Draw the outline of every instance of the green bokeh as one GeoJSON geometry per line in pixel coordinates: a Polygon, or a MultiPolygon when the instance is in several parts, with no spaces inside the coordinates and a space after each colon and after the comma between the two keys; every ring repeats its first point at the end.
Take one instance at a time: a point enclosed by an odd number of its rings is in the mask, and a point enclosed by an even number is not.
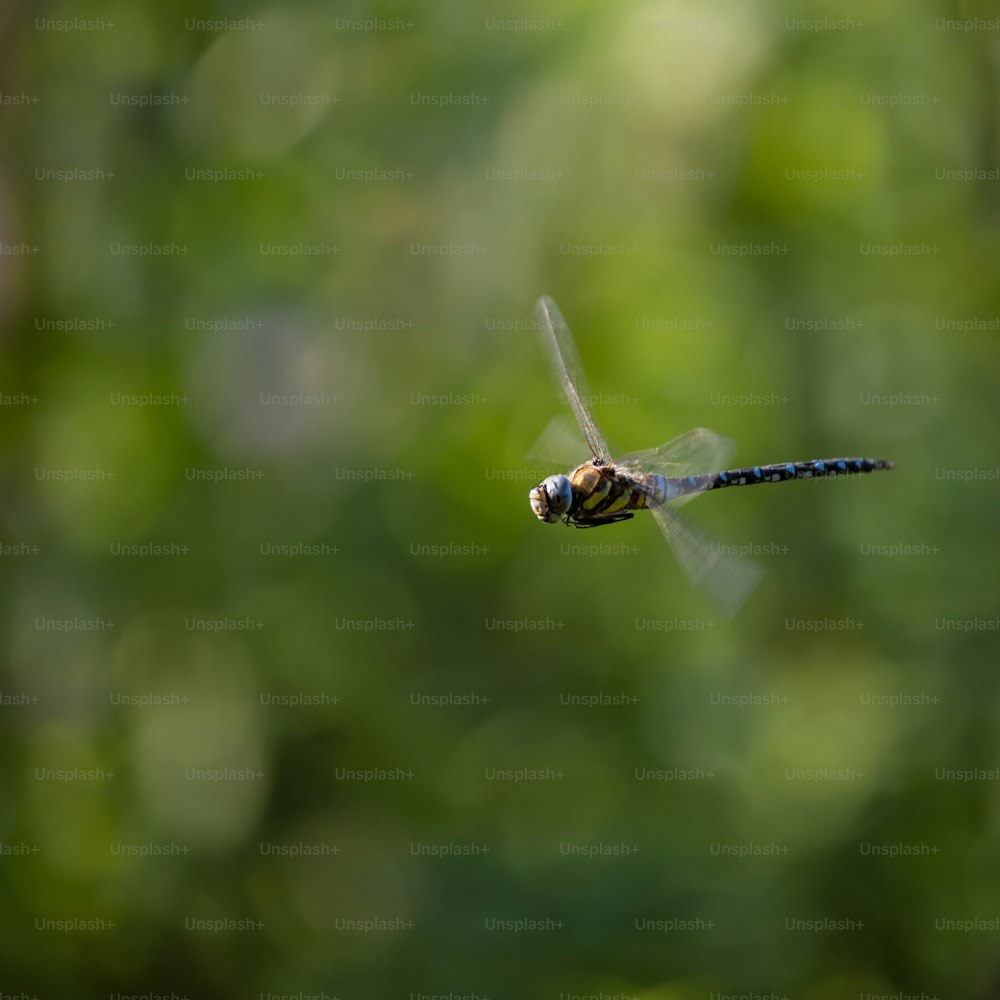
{"type": "Polygon", "coordinates": [[[3,70],[0,295],[2,309],[4,650],[0,672],[0,987],[51,998],[148,993],[231,998],[261,995],[695,998],[720,995],[991,997],[997,987],[998,681],[997,467],[1000,29],[972,4],[785,5],[638,3],[507,9],[430,2],[417,9],[297,3],[250,10],[67,5],[9,15],[3,70]],[[620,452],[653,446],[701,424],[737,441],[735,465],[855,454],[895,460],[892,473],[721,493],[688,509],[706,534],[759,561],[768,575],[738,617],[728,621],[688,582],[648,516],[599,533],[540,527],[528,510],[527,489],[549,471],[531,452],[560,403],[533,329],[532,304],[551,293],[574,330],[602,428],[620,452]]]}

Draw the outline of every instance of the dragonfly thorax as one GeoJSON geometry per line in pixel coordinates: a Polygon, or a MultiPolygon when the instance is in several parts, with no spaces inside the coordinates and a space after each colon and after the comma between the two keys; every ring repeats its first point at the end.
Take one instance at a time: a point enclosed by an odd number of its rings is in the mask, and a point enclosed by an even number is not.
{"type": "Polygon", "coordinates": [[[538,519],[546,523],[556,523],[568,512],[572,504],[573,496],[570,480],[566,475],[551,475],[529,492],[529,500],[532,510],[538,519]]]}

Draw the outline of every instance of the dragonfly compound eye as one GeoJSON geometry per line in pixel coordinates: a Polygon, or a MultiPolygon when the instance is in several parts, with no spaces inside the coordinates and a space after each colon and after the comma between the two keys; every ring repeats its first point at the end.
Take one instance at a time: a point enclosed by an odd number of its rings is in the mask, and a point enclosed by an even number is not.
{"type": "Polygon", "coordinates": [[[547,523],[556,523],[569,510],[572,500],[572,492],[569,479],[564,475],[554,475],[547,478],[540,484],[531,490],[529,494],[529,499],[532,510],[539,519],[547,523]]]}

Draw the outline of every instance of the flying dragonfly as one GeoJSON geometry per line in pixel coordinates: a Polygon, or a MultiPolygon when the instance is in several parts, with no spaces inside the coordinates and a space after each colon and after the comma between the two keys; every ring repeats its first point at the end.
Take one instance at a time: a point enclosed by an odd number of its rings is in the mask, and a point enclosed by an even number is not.
{"type": "Polygon", "coordinates": [[[726,554],[723,547],[706,539],[676,508],[703,492],[729,487],[863,473],[893,468],[894,462],[864,458],[840,458],[781,463],[717,471],[729,461],[733,443],[706,428],[696,428],[656,448],[636,452],[614,459],[588,407],[589,391],[571,333],[554,301],[545,295],[537,302],[536,315],[543,345],[554,369],[560,390],[566,396],[593,457],[567,474],[550,475],[529,492],[530,507],[540,521],[590,528],[629,520],[638,509],[650,510],[684,571],[730,615],[736,613],[758,583],[763,571],[751,562],[726,554]]]}

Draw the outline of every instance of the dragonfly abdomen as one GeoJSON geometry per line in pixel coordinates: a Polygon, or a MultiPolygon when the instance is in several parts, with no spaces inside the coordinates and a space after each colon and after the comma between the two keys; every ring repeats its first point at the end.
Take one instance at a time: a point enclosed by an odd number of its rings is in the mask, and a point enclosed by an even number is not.
{"type": "Polygon", "coordinates": [[[868,473],[873,471],[893,468],[893,462],[864,458],[837,458],[829,459],[782,463],[742,468],[676,479],[667,479],[668,497],[734,486],[742,486],[793,480],[868,473]]]}

